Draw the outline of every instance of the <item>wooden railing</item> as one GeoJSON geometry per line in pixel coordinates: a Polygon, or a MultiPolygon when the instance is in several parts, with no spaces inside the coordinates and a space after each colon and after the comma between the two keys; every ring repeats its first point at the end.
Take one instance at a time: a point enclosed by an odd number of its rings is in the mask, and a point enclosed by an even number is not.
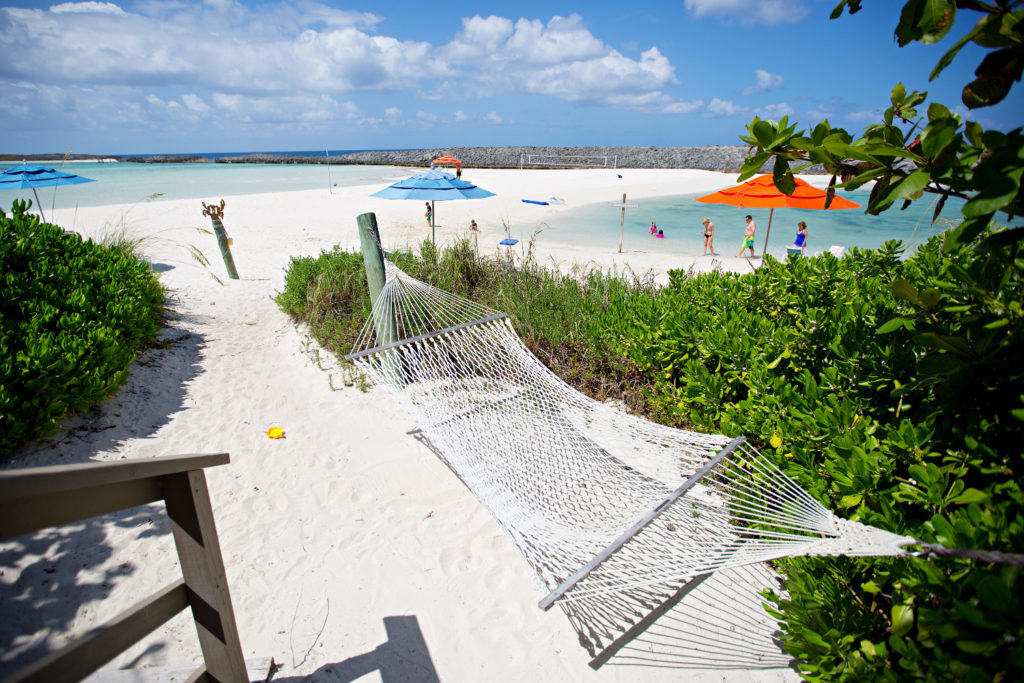
{"type": "Polygon", "coordinates": [[[36,531],[158,501],[164,499],[183,576],[102,625],[14,673],[6,682],[43,681],[48,683],[79,680],[92,673],[184,609],[191,607],[205,663],[193,672],[188,681],[248,681],[203,468],[229,463],[229,454],[187,455],[104,463],[94,463],[4,471],[0,473],[0,541],[36,531]]]}

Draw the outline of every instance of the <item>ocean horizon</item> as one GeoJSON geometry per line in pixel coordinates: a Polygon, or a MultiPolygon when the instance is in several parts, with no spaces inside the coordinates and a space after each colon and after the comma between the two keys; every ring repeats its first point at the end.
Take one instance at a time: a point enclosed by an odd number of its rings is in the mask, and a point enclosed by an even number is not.
{"type": "MultiPolygon", "coordinates": [[[[338,187],[361,185],[385,186],[410,174],[410,166],[216,163],[212,161],[197,163],[159,163],[70,161],[54,166],[98,182],[37,189],[44,213],[90,206],[129,205],[168,200],[192,199],[213,203],[230,196],[323,189],[329,192],[338,187]]],[[[874,248],[893,238],[903,241],[909,251],[959,221],[963,200],[949,199],[937,224],[930,221],[936,197],[924,197],[905,210],[895,207],[879,216],[866,215],[863,209],[824,211],[776,209],[772,217],[768,254],[785,259],[787,246],[793,243],[796,221],[803,220],[809,224],[808,255],[819,254],[832,246],[874,248]]],[[[701,256],[703,249],[701,217],[709,217],[716,224],[715,254],[731,258],[739,248],[744,215],[751,212],[758,224],[755,252],[760,255],[768,227],[769,211],[696,203],[694,195],[682,195],[637,201],[638,207],[627,209],[622,230],[623,252],[656,250],[687,256],[701,256]],[[665,239],[651,239],[648,228],[653,220],[665,232],[665,239]]],[[[547,219],[539,206],[536,219],[530,218],[529,208],[510,222],[511,235],[526,244],[535,232],[541,241],[617,250],[620,237],[621,210],[598,203],[568,209],[547,219]]],[[[8,190],[0,198],[1,206],[9,207],[14,199],[36,200],[31,190],[8,190]]],[[[838,194],[866,207],[869,194],[866,190],[838,194]]],[[[629,173],[628,169],[593,169],[592,173],[629,173]]],[[[307,151],[273,152],[273,154],[307,156],[307,151]]],[[[1023,224],[1018,218],[1012,224],[1023,224]]]]}

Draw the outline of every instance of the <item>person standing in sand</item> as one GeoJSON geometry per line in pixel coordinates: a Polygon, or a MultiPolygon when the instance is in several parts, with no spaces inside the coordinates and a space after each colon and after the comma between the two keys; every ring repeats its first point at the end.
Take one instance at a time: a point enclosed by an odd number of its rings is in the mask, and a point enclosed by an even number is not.
{"type": "Polygon", "coordinates": [[[756,229],[756,224],[750,215],[745,215],[746,224],[744,240],[740,250],[734,257],[740,257],[745,249],[750,248],[750,258],[754,258],[754,237],[756,229]]]}
{"type": "Polygon", "coordinates": [[[476,219],[472,219],[470,225],[470,230],[473,231],[478,231],[478,226],[475,220],[476,219]]]}
{"type": "Polygon", "coordinates": [[[426,211],[425,216],[427,224],[431,226],[432,210],[431,205],[429,201],[426,204],[426,211]]]}
{"type": "Polygon", "coordinates": [[[707,216],[702,219],[703,228],[704,248],[703,256],[706,256],[710,248],[711,256],[714,256],[713,245],[714,225],[707,216]]]}

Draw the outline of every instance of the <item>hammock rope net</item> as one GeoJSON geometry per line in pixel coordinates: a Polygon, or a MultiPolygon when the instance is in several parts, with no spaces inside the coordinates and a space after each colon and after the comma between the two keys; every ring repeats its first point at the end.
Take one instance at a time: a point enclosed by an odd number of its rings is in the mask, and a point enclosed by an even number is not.
{"type": "Polygon", "coordinates": [[[586,397],[562,381],[527,350],[504,314],[418,281],[385,260],[385,284],[349,357],[414,419],[435,450],[493,516],[521,552],[549,594],[539,604],[546,609],[557,603],[565,613],[598,667],[713,573],[795,555],[902,555],[913,539],[836,517],[743,440],[680,430],[652,423],[586,397]]]}

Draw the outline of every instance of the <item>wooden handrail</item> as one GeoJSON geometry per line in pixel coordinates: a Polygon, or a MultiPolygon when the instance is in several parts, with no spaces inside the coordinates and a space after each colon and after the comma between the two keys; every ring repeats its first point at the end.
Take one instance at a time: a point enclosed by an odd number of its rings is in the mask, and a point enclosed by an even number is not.
{"type": "Polygon", "coordinates": [[[89,486],[103,485],[228,464],[231,456],[227,453],[178,455],[111,462],[97,462],[0,471],[0,502],[32,495],[72,490],[89,486]]]}
{"type": "Polygon", "coordinates": [[[0,540],[164,499],[183,578],[136,604],[110,621],[14,673],[4,682],[77,680],[92,673],[186,607],[191,607],[205,663],[192,677],[220,681],[248,681],[203,468],[229,463],[230,455],[225,453],[208,455],[186,455],[103,463],[91,463],[0,472],[0,540]]]}

